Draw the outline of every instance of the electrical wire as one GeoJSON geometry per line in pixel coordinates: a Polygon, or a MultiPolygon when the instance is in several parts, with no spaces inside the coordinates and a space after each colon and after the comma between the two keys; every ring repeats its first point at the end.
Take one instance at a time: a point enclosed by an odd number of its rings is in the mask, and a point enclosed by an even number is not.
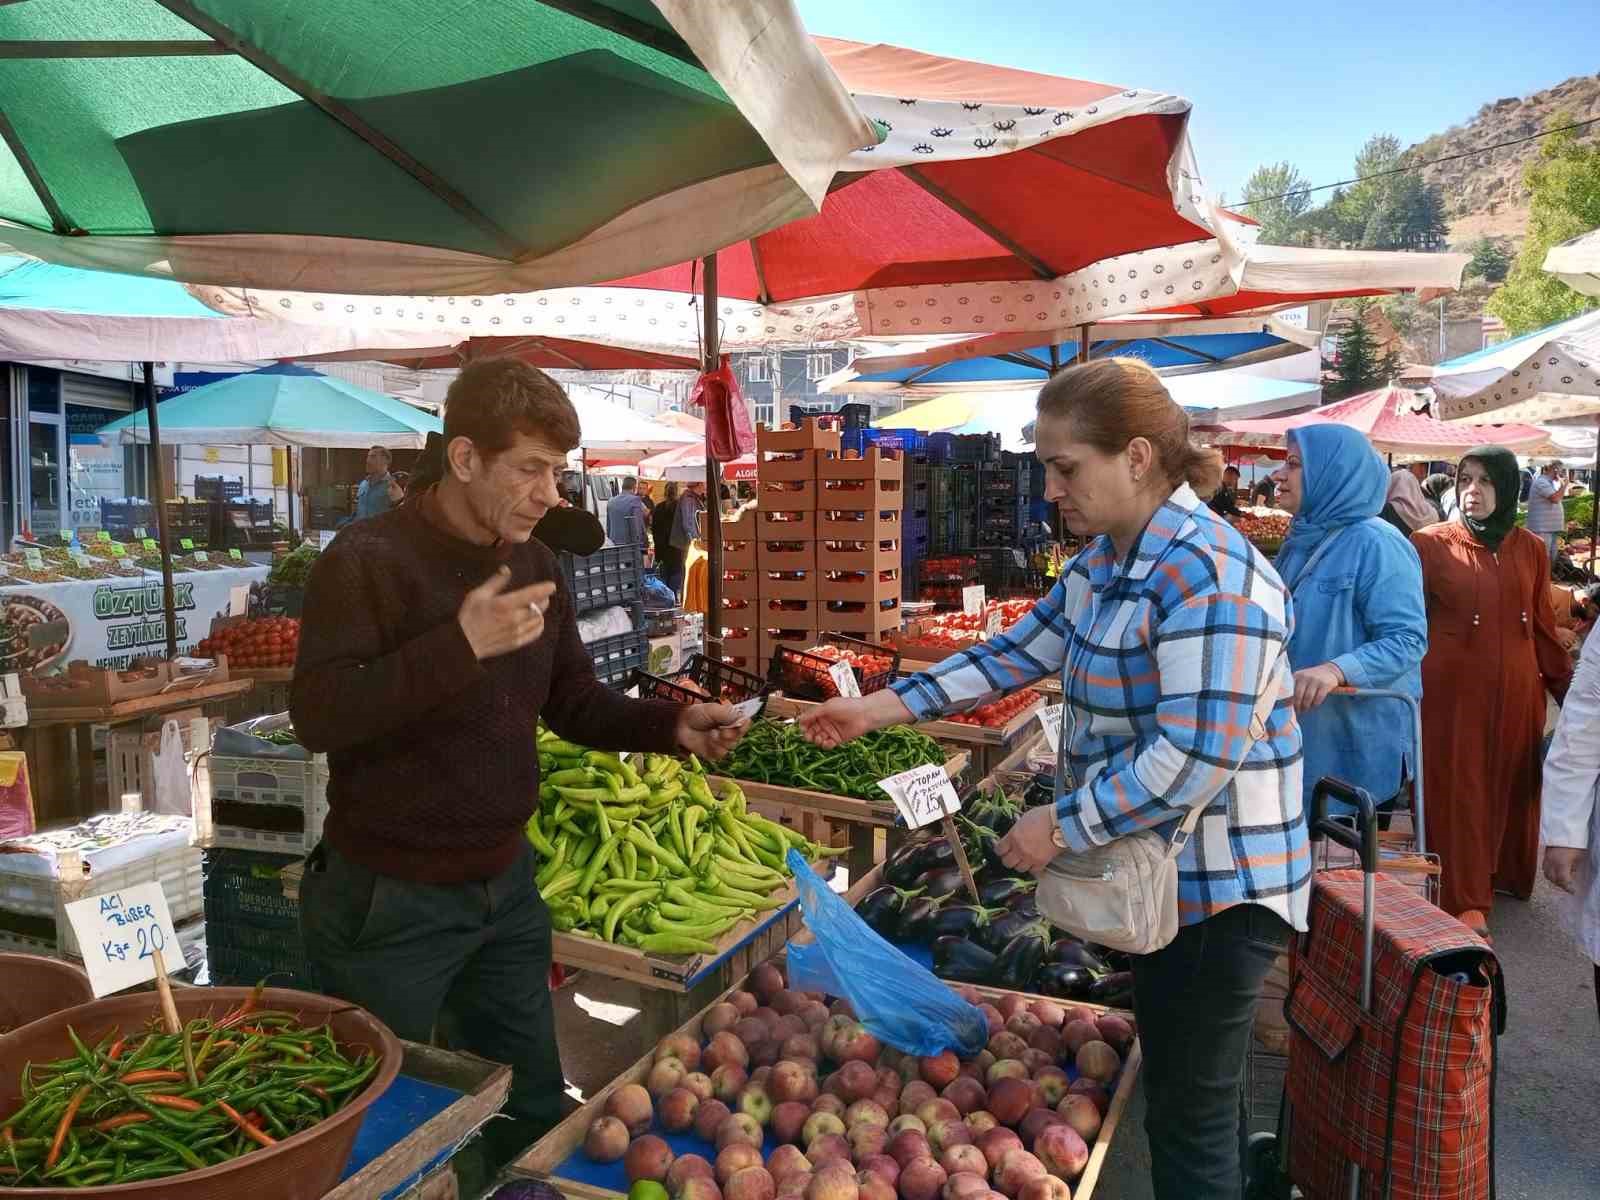
{"type": "Polygon", "coordinates": [[[1583,128],[1600,123],[1600,116],[1533,134],[1458,153],[1387,169],[1367,175],[1332,183],[1297,189],[1275,196],[1263,197],[1227,204],[1230,209],[1242,208],[1251,205],[1270,202],[1351,185],[1392,175],[1411,172],[1433,165],[1473,157],[1500,149],[1583,128]]]}

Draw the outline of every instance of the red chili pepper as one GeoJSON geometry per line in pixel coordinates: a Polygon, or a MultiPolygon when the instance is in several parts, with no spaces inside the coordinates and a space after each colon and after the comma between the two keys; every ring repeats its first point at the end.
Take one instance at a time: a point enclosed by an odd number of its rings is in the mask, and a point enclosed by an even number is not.
{"type": "Polygon", "coordinates": [[[198,1112],[202,1106],[195,1100],[173,1095],[159,1094],[142,1096],[143,1101],[153,1105],[189,1112],[198,1112]]]}
{"type": "Polygon", "coordinates": [[[129,1084],[160,1082],[183,1082],[187,1077],[184,1072],[160,1069],[147,1069],[131,1072],[120,1079],[120,1083],[129,1084]]]}
{"type": "Polygon", "coordinates": [[[91,1090],[90,1085],[83,1085],[72,1096],[58,1123],[50,1150],[45,1161],[45,1169],[46,1173],[53,1169],[59,1160],[69,1130],[78,1110],[91,1090]]]}
{"type": "Polygon", "coordinates": [[[92,1126],[96,1132],[109,1132],[124,1126],[148,1122],[153,1119],[148,1113],[140,1112],[122,1114],[99,1122],[92,1126]]]}
{"type": "Polygon", "coordinates": [[[276,1144],[276,1139],[254,1125],[224,1101],[218,1101],[218,1108],[248,1137],[262,1146],[269,1147],[276,1144]]]}

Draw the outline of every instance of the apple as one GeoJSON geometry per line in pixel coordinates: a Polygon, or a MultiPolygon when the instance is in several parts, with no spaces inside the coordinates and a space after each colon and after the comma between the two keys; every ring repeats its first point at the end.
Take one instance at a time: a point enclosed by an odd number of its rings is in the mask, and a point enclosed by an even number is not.
{"type": "Polygon", "coordinates": [[[858,1172],[856,1177],[858,1186],[858,1200],[898,1200],[898,1193],[895,1186],[873,1171],[863,1169],[858,1172]]]}
{"type": "Polygon", "coordinates": [[[1026,1146],[1032,1146],[1040,1133],[1049,1125],[1065,1123],[1065,1118],[1053,1109],[1041,1106],[1031,1109],[1020,1123],[1019,1132],[1026,1146]]]}
{"type": "Polygon", "coordinates": [[[652,1099],[646,1088],[636,1084],[629,1084],[617,1088],[609,1095],[604,1110],[604,1114],[619,1119],[632,1137],[640,1136],[649,1129],[654,1116],[652,1099]]]}
{"type": "Polygon", "coordinates": [[[681,1087],[672,1090],[662,1098],[659,1108],[659,1119],[663,1127],[670,1132],[681,1133],[691,1129],[701,1101],[695,1093],[686,1088],[681,1087]]]}
{"type": "Polygon", "coordinates": [[[864,1157],[858,1164],[861,1170],[875,1173],[889,1183],[891,1187],[896,1186],[900,1172],[899,1164],[890,1156],[886,1154],[875,1154],[864,1157]]]}
{"type": "Polygon", "coordinates": [[[1025,1009],[1020,1009],[1007,1019],[1006,1027],[1007,1031],[1013,1033],[1027,1041],[1042,1024],[1032,1012],[1025,1009]]]}
{"type": "Polygon", "coordinates": [[[859,1188],[855,1169],[848,1161],[842,1162],[835,1161],[826,1164],[816,1169],[805,1193],[805,1200],[858,1200],[859,1188]]]}
{"type": "Polygon", "coordinates": [[[1047,1127],[1039,1136],[1035,1143],[1034,1152],[1038,1160],[1050,1174],[1069,1181],[1077,1178],[1087,1164],[1090,1152],[1084,1140],[1069,1124],[1063,1123],[1047,1127]]]}
{"type": "Polygon", "coordinates": [[[1121,1055],[1126,1055],[1136,1035],[1133,1025],[1124,1017],[1114,1014],[1105,1014],[1097,1018],[1096,1023],[1102,1039],[1121,1055]]]}
{"type": "Polygon", "coordinates": [[[1027,1008],[1030,1002],[1026,997],[1016,993],[1008,993],[1000,998],[996,1006],[1007,1021],[1017,1012],[1027,1008]]]}
{"type": "Polygon", "coordinates": [[[1102,1124],[1102,1116],[1100,1110],[1091,1097],[1083,1094],[1068,1095],[1060,1104],[1057,1111],[1068,1125],[1083,1138],[1086,1143],[1093,1142],[1097,1137],[1102,1124]]]}
{"type": "Polygon", "coordinates": [[[1043,999],[1037,999],[1030,1004],[1029,1009],[1042,1025],[1055,1029],[1060,1029],[1065,1020],[1065,1008],[1051,1000],[1043,999]]]}
{"type": "Polygon", "coordinates": [[[939,1161],[949,1175],[973,1174],[982,1179],[986,1179],[989,1169],[986,1158],[977,1146],[969,1143],[950,1146],[941,1155],[939,1161]]]}
{"type": "Polygon", "coordinates": [[[993,1175],[1000,1191],[1009,1197],[1017,1197],[1023,1187],[1029,1180],[1044,1177],[1047,1173],[1044,1163],[1033,1154],[1025,1150],[1013,1150],[1006,1155],[993,1175]]]}
{"type": "Polygon", "coordinates": [[[734,1175],[723,1188],[725,1200],[775,1200],[776,1187],[772,1178],[764,1168],[759,1166],[748,1167],[734,1175]]]}
{"type": "Polygon", "coordinates": [[[817,1038],[808,1031],[789,1035],[780,1043],[780,1053],[783,1060],[802,1060],[814,1062],[820,1057],[821,1051],[817,1038]]]}
{"type": "Polygon", "coordinates": [[[739,1112],[751,1117],[764,1128],[770,1121],[773,1110],[772,1100],[764,1088],[757,1084],[751,1083],[745,1087],[738,1097],[739,1112]]]}
{"type": "Polygon", "coordinates": [[[842,1135],[832,1133],[822,1135],[807,1145],[806,1150],[807,1157],[818,1170],[827,1163],[836,1161],[848,1164],[852,1162],[852,1154],[850,1145],[842,1135]]]}
{"type": "Polygon", "coordinates": [[[806,1121],[811,1117],[811,1110],[807,1104],[799,1101],[784,1101],[775,1106],[771,1116],[769,1128],[774,1139],[781,1143],[795,1143],[802,1140],[802,1131],[806,1121]]]}
{"type": "Polygon", "coordinates": [[[651,1068],[646,1078],[646,1089],[654,1099],[658,1101],[670,1092],[680,1087],[689,1072],[682,1060],[674,1057],[665,1057],[657,1060],[651,1068]]]}
{"type": "Polygon", "coordinates": [[[907,1113],[914,1112],[919,1106],[939,1095],[932,1086],[926,1082],[919,1079],[905,1084],[899,1095],[899,1104],[902,1111],[907,1113]]]}
{"type": "Polygon", "coordinates": [[[952,1051],[946,1050],[935,1056],[922,1058],[919,1062],[919,1071],[922,1079],[935,1089],[943,1089],[960,1074],[960,1060],[952,1051]]]}
{"type": "Polygon", "coordinates": [[[740,1016],[747,1016],[754,1013],[759,1006],[759,1001],[751,992],[742,990],[730,994],[728,1000],[735,1008],[740,1016]]]}
{"type": "Polygon", "coordinates": [[[941,1097],[951,1103],[964,1118],[968,1114],[983,1108],[987,1101],[987,1094],[983,1084],[973,1078],[959,1077],[945,1087],[941,1097]]]}
{"type": "Polygon", "coordinates": [[[990,1088],[988,1109],[1003,1125],[1016,1126],[1031,1108],[1035,1106],[1035,1091],[1031,1080],[1011,1077],[1001,1079],[990,1088]]]}
{"type": "Polygon", "coordinates": [[[677,1195],[688,1180],[694,1177],[703,1177],[715,1183],[715,1173],[712,1164],[701,1155],[691,1153],[679,1156],[674,1161],[667,1174],[666,1185],[670,1194],[677,1195]]]}
{"type": "Polygon", "coordinates": [[[972,1132],[975,1139],[998,1126],[998,1122],[992,1114],[986,1110],[979,1110],[965,1116],[964,1121],[972,1132]]]}
{"type": "Polygon", "coordinates": [[[845,1124],[841,1117],[832,1113],[814,1110],[802,1127],[801,1142],[808,1147],[819,1138],[828,1134],[843,1135],[846,1129],[845,1124]]]}
{"type": "Polygon", "coordinates": [[[617,1117],[601,1116],[592,1123],[584,1139],[585,1155],[593,1161],[605,1163],[614,1162],[622,1158],[626,1153],[629,1143],[628,1129],[617,1117]]]}
{"type": "Polygon", "coordinates": [[[1071,1190],[1067,1183],[1055,1175],[1046,1175],[1029,1179],[1018,1193],[1016,1200],[1072,1200],[1071,1190]]]}
{"type": "Polygon", "coordinates": [[[750,1081],[748,1075],[744,1067],[728,1063],[717,1067],[711,1074],[714,1098],[733,1106],[750,1081]]]}
{"type": "MultiPolygon", "coordinates": [[[[979,1173],[952,1170],[946,1163],[940,1162],[947,1172],[947,1180],[941,1192],[941,1200],[975,1200],[989,1190],[986,1165],[979,1173]]],[[[982,1162],[982,1157],[979,1153],[978,1158],[982,1162]]]]}
{"type": "Polygon", "coordinates": [[[728,1145],[717,1154],[714,1170],[715,1178],[724,1188],[735,1173],[751,1166],[758,1166],[762,1164],[762,1159],[760,1147],[741,1142],[736,1142],[728,1145]]]}
{"type": "Polygon", "coordinates": [[[774,963],[764,962],[756,967],[750,974],[747,983],[749,988],[763,1005],[770,1005],[772,1001],[785,987],[785,981],[782,973],[774,963]]]}
{"type": "Polygon", "coordinates": [[[925,1135],[909,1130],[894,1136],[890,1141],[887,1152],[901,1167],[903,1173],[907,1163],[919,1158],[932,1158],[931,1144],[925,1135]]]}
{"type": "Polygon", "coordinates": [[[714,1144],[719,1152],[728,1146],[740,1142],[746,1142],[758,1149],[762,1147],[764,1139],[762,1126],[753,1118],[746,1113],[733,1113],[718,1127],[714,1144]]]}
{"type": "Polygon", "coordinates": [[[1097,1041],[1100,1037],[1099,1028],[1093,1020],[1075,1020],[1063,1027],[1060,1053],[1070,1058],[1075,1057],[1081,1047],[1091,1041],[1097,1041]]]}
{"type": "Polygon", "coordinates": [[[768,1078],[767,1086],[774,1100],[778,1102],[798,1101],[808,1103],[816,1098],[818,1091],[816,1075],[802,1063],[786,1059],[774,1065],[768,1078]]]}
{"type": "Polygon", "coordinates": [[[876,1089],[878,1083],[876,1070],[867,1062],[856,1058],[843,1063],[837,1075],[839,1092],[847,1102],[859,1101],[871,1096],[876,1089]]]}
{"type": "Polygon", "coordinates": [[[767,1159],[765,1167],[780,1186],[785,1176],[793,1172],[811,1172],[812,1164],[799,1147],[791,1144],[778,1146],[767,1159]]]}
{"type": "Polygon", "coordinates": [[[859,1124],[868,1124],[886,1128],[891,1120],[886,1109],[871,1099],[863,1099],[855,1102],[848,1107],[844,1115],[847,1128],[853,1127],[859,1124]]]}
{"type": "Polygon", "coordinates": [[[1026,1039],[1014,1033],[1008,1031],[992,1036],[986,1047],[998,1059],[1019,1059],[1028,1047],[1026,1039]]]}
{"type": "Polygon", "coordinates": [[[973,1136],[970,1129],[961,1118],[947,1118],[930,1126],[927,1136],[931,1147],[936,1155],[953,1146],[972,1142],[973,1136]]]}
{"type": "Polygon", "coordinates": [[[961,1114],[954,1104],[944,1098],[936,1098],[919,1105],[916,1114],[929,1127],[941,1120],[952,1118],[959,1118],[961,1114]]]}
{"type": "Polygon", "coordinates": [[[849,1128],[846,1138],[851,1148],[853,1160],[858,1161],[865,1157],[884,1152],[890,1139],[885,1126],[867,1123],[861,1123],[849,1128]]]}
{"type": "Polygon", "coordinates": [[[903,1113],[891,1120],[887,1130],[892,1137],[904,1132],[911,1131],[926,1135],[928,1125],[919,1117],[910,1113],[903,1113]]]}
{"type": "Polygon", "coordinates": [[[642,1180],[665,1181],[675,1156],[669,1145],[660,1137],[648,1134],[634,1140],[628,1148],[623,1160],[626,1177],[631,1184],[642,1180]]]}
{"type": "Polygon", "coordinates": [[[702,1101],[714,1098],[714,1086],[709,1075],[696,1071],[690,1073],[685,1076],[680,1086],[690,1091],[702,1101]]]}
{"type": "Polygon", "coordinates": [[[993,1004],[983,1003],[978,1006],[985,1017],[988,1027],[988,1031],[991,1038],[1004,1031],[1005,1023],[1005,1017],[993,1004]]]}
{"type": "Polygon", "coordinates": [[[693,1128],[697,1137],[706,1142],[713,1142],[718,1130],[731,1114],[731,1109],[722,1101],[715,1099],[701,1101],[696,1112],[693,1128]]]}
{"type": "Polygon", "coordinates": [[[1024,1149],[1021,1139],[1016,1132],[1003,1126],[998,1127],[978,1136],[976,1144],[985,1156],[991,1171],[998,1167],[1004,1156],[1011,1151],[1024,1149]]]}
{"type": "Polygon", "coordinates": [[[922,1157],[903,1164],[898,1184],[898,1190],[902,1200],[937,1200],[948,1178],[946,1171],[932,1157],[922,1157]]]}
{"type": "Polygon", "coordinates": [[[876,1061],[881,1049],[881,1042],[857,1021],[850,1025],[835,1041],[835,1058],[841,1062],[860,1061],[870,1064],[876,1061]]]}
{"type": "MultiPolygon", "coordinates": [[[[730,1031],[740,1018],[740,1012],[734,1004],[726,1002],[720,1002],[710,1007],[702,1019],[701,1026],[703,1035],[709,1039],[722,1032],[730,1031]]],[[[700,1051],[697,1045],[697,1058],[700,1051]]]]}
{"type": "Polygon", "coordinates": [[[713,1036],[702,1054],[701,1066],[715,1075],[716,1069],[724,1065],[729,1065],[744,1069],[749,1068],[749,1056],[746,1044],[733,1033],[725,1031],[713,1036]]]}
{"type": "Polygon", "coordinates": [[[1029,1075],[1029,1071],[1025,1063],[1015,1058],[998,1059],[989,1069],[987,1073],[986,1082],[991,1088],[1002,1079],[1009,1078],[1024,1078],[1029,1075]]]}

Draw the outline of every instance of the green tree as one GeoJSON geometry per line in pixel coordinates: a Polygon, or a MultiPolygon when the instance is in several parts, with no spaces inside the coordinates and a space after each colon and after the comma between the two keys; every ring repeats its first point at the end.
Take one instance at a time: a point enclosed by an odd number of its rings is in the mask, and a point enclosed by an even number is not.
{"type": "Polygon", "coordinates": [[[1500,283],[1504,281],[1512,262],[1503,248],[1489,238],[1485,237],[1475,244],[1470,261],[1466,270],[1466,275],[1477,277],[1491,283],[1500,283]]]}
{"type": "MultiPolygon", "coordinates": [[[[1577,315],[1598,302],[1572,289],[1541,268],[1551,246],[1600,226],[1600,140],[1582,144],[1571,130],[1545,138],[1540,155],[1524,168],[1524,181],[1532,196],[1526,238],[1502,285],[1489,299],[1488,309],[1503,320],[1510,334],[1524,333],[1577,315]]],[[[1556,114],[1549,119],[1552,127],[1571,123],[1570,114],[1556,114]]]]}
{"type": "Polygon", "coordinates": [[[1337,337],[1336,398],[1352,396],[1379,386],[1398,369],[1397,357],[1393,353],[1381,354],[1365,317],[1371,301],[1357,301],[1348,325],[1337,337]]]}
{"type": "Polygon", "coordinates": [[[1356,156],[1353,173],[1357,180],[1339,195],[1332,216],[1334,222],[1343,235],[1342,239],[1371,249],[1368,242],[1369,228],[1375,211],[1390,193],[1392,179],[1406,177],[1383,174],[1400,165],[1402,149],[1398,138],[1388,133],[1371,136],[1356,156]]]}
{"type": "Polygon", "coordinates": [[[1285,245],[1303,243],[1304,235],[1299,226],[1301,218],[1312,207],[1308,181],[1292,164],[1285,162],[1259,165],[1245,183],[1241,210],[1261,224],[1259,239],[1264,244],[1285,245]]]}

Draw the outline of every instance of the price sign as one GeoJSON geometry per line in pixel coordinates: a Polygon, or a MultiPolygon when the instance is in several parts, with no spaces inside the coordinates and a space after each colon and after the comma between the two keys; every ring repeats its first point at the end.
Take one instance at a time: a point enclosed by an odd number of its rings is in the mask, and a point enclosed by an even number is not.
{"type": "Polygon", "coordinates": [[[337,535],[337,531],[324,530],[319,532],[319,548],[325,550],[331,545],[337,535]]]}
{"type": "Polygon", "coordinates": [[[147,529],[144,527],[136,527],[133,532],[134,539],[140,541],[145,541],[148,537],[147,529]]]}
{"type": "Polygon", "coordinates": [[[73,533],[69,530],[59,530],[59,537],[63,544],[70,545],[73,539],[73,533]]]}
{"type": "Polygon", "coordinates": [[[209,554],[205,551],[194,551],[193,557],[197,562],[204,563],[209,562],[209,554]]]}
{"type": "Polygon", "coordinates": [[[983,614],[985,606],[985,585],[978,584],[963,587],[962,591],[963,613],[968,614],[983,614]]]}
{"type": "Polygon", "coordinates": [[[1001,610],[997,607],[987,611],[984,632],[986,638],[993,638],[1001,632],[1001,610]]]}
{"type": "Polygon", "coordinates": [[[159,549],[157,542],[153,538],[144,537],[141,541],[142,546],[146,551],[155,552],[159,549]]]}
{"type": "Polygon", "coordinates": [[[229,550],[229,556],[232,561],[243,561],[242,551],[237,548],[233,548],[229,550]]]}
{"type": "Polygon", "coordinates": [[[752,699],[732,705],[733,710],[741,721],[753,720],[759,715],[763,702],[761,697],[752,699]]]}
{"type": "Polygon", "coordinates": [[[113,556],[120,559],[126,557],[126,547],[122,542],[108,541],[107,544],[113,556]]]}
{"type": "Polygon", "coordinates": [[[149,882],[66,904],[66,912],[76,935],[94,994],[99,997],[153,980],[156,974],[154,955],[162,951],[164,963],[171,967],[181,965],[182,957],[166,899],[159,883],[149,882]]]}
{"type": "Polygon", "coordinates": [[[1037,718],[1042,728],[1051,747],[1059,747],[1060,742],[1064,704],[1054,704],[1041,709],[1037,714],[1037,718]]]}
{"type": "Polygon", "coordinates": [[[1013,548],[1011,551],[1012,558],[1016,566],[1021,569],[1026,569],[1028,565],[1027,558],[1022,550],[1013,548]]]}
{"type": "Polygon", "coordinates": [[[877,785],[890,795],[901,817],[909,828],[920,828],[962,811],[960,799],[941,764],[920,766],[879,781],[877,785]]]}
{"type": "Polygon", "coordinates": [[[140,565],[134,560],[129,558],[124,557],[119,559],[119,568],[125,571],[138,570],[140,565]]]}
{"type": "Polygon", "coordinates": [[[830,665],[827,672],[838,690],[839,696],[845,698],[858,698],[862,695],[854,669],[849,662],[839,661],[830,665]]]}
{"type": "Polygon", "coordinates": [[[31,569],[36,570],[40,570],[44,569],[44,564],[42,553],[37,548],[29,548],[24,550],[24,556],[26,565],[31,569]]]}
{"type": "Polygon", "coordinates": [[[192,539],[186,538],[180,539],[180,548],[185,552],[193,551],[194,545],[192,539]]]}
{"type": "Polygon", "coordinates": [[[89,565],[89,559],[87,554],[81,550],[74,550],[69,552],[69,559],[76,565],[80,567],[85,567],[89,565]]]}
{"type": "Polygon", "coordinates": [[[97,533],[97,540],[103,543],[108,543],[112,540],[109,531],[102,530],[97,533]]]}

